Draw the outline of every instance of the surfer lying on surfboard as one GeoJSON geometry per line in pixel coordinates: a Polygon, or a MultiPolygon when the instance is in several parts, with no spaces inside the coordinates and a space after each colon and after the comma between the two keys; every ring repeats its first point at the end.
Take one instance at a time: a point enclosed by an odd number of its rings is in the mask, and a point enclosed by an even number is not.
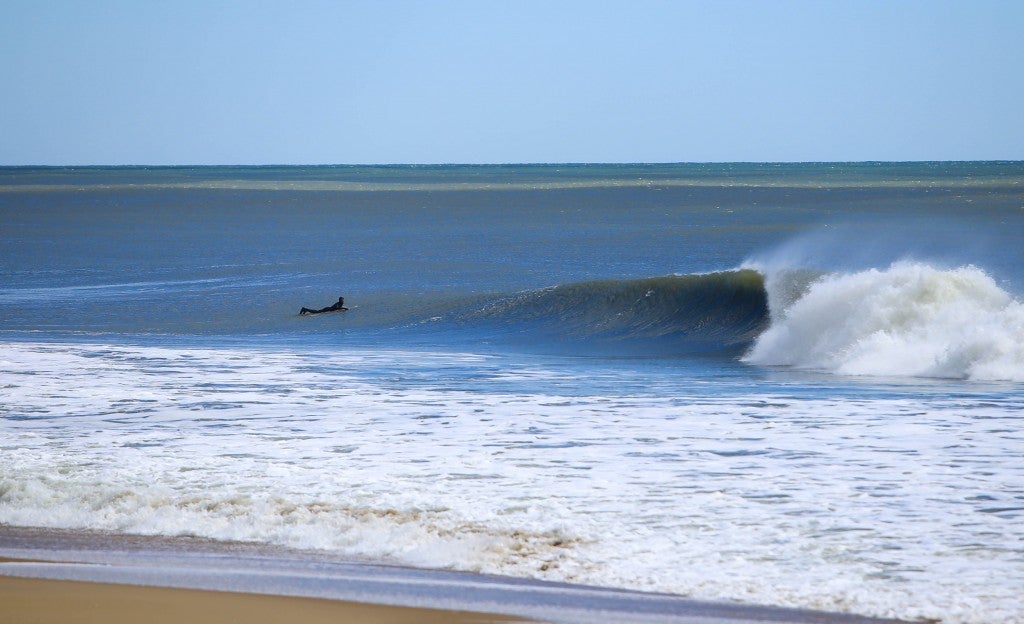
{"type": "Polygon", "coordinates": [[[301,308],[299,315],[316,314],[339,311],[346,311],[349,309],[344,306],[344,297],[339,297],[338,301],[333,305],[317,310],[315,310],[304,307],[301,308]]]}

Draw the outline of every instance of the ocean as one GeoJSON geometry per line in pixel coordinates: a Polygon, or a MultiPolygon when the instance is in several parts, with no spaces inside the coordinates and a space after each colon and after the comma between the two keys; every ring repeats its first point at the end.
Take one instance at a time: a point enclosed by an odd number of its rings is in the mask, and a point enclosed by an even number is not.
{"type": "Polygon", "coordinates": [[[0,524],[243,541],[325,551],[356,561],[461,570],[752,603],[954,623],[1024,623],[1024,162],[783,164],[0,168],[0,524]],[[349,311],[299,316],[300,307],[328,307],[343,295],[349,311]]]}

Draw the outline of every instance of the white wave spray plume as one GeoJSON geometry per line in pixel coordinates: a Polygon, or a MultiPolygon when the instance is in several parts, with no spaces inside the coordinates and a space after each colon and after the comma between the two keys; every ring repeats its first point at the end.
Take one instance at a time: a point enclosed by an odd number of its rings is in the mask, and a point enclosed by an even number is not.
{"type": "Polygon", "coordinates": [[[766,286],[772,311],[772,323],[744,358],[747,362],[765,365],[784,365],[850,375],[904,376],[1024,381],[1024,305],[1004,290],[982,269],[969,265],[943,270],[925,263],[902,261],[885,268],[814,276],[806,271],[766,270],[766,286]]]}

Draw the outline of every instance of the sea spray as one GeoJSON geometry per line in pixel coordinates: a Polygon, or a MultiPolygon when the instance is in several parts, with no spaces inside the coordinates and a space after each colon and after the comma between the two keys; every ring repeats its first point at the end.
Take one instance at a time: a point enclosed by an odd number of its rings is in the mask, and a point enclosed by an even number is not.
{"type": "MultiPolygon", "coordinates": [[[[826,275],[805,285],[806,292],[781,309],[772,309],[772,326],[760,336],[744,360],[752,364],[793,366],[851,375],[909,376],[1024,381],[1024,306],[996,284],[983,270],[972,265],[945,270],[921,263],[897,262],[883,270],[873,269],[854,273],[826,275]]],[[[768,276],[768,293],[779,291],[772,281],[789,279],[784,272],[768,276]]],[[[769,296],[777,306],[786,299],[769,296]]],[[[781,290],[792,293],[794,289],[791,283],[781,290]]]]}

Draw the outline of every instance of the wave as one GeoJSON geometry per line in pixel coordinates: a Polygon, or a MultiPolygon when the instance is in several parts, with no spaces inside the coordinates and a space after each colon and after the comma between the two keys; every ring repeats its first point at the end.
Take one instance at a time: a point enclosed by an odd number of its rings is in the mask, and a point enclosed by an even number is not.
{"type": "Polygon", "coordinates": [[[886,268],[849,273],[817,274],[807,271],[772,271],[765,280],[771,307],[771,323],[742,360],[761,365],[783,365],[849,375],[905,376],[989,380],[1024,381],[1024,305],[1004,290],[982,269],[970,265],[944,270],[921,262],[896,262],[886,268]]]}
{"type": "Polygon", "coordinates": [[[627,280],[605,280],[574,283],[502,297],[473,307],[458,320],[522,338],[571,349],[656,354],[660,353],[735,352],[748,364],[792,367],[842,375],[941,378],[992,381],[1024,381],[1024,304],[998,285],[983,269],[970,265],[947,269],[920,262],[900,261],[889,266],[848,273],[826,272],[803,268],[766,268],[750,266],[731,271],[627,280]]]}
{"type": "Polygon", "coordinates": [[[519,293],[487,302],[463,313],[458,320],[464,323],[498,325],[505,333],[545,340],[555,339],[561,342],[587,343],[597,348],[613,345],[617,348],[639,347],[689,351],[721,350],[748,346],[768,325],[768,303],[763,276],[756,271],[744,269],[706,274],[678,275],[630,280],[604,280],[575,283],[519,293]]]}
{"type": "Polygon", "coordinates": [[[977,265],[943,268],[921,262],[900,261],[885,267],[841,273],[808,268],[808,257],[791,264],[764,262],[726,271],[634,279],[586,281],[509,294],[424,296],[416,293],[363,297],[345,317],[306,319],[298,325],[294,313],[295,298],[289,290],[272,311],[240,319],[232,304],[242,283],[220,279],[114,284],[108,286],[10,290],[0,289],[0,303],[29,320],[15,330],[32,330],[40,325],[32,314],[45,315],[68,306],[51,306],[29,313],[16,307],[28,301],[53,301],[66,291],[79,297],[74,311],[77,327],[58,316],[55,323],[86,331],[120,331],[159,336],[227,335],[279,335],[308,343],[311,337],[343,334],[348,343],[411,339],[415,345],[439,346],[494,345],[577,355],[648,356],[727,355],[755,365],[782,366],[846,375],[942,378],[1024,382],[1024,305],[977,265]],[[121,296],[120,306],[109,306],[110,294],[121,296]],[[168,305],[150,305],[156,292],[168,305]]]}

